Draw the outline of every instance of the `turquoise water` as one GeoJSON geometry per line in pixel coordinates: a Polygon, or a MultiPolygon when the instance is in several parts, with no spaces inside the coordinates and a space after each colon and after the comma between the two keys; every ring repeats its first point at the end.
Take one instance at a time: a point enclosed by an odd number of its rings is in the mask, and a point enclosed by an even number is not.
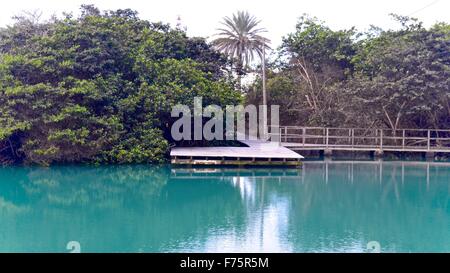
{"type": "Polygon", "coordinates": [[[288,169],[175,169],[168,166],[114,166],[104,167],[82,166],[61,166],[48,168],[32,167],[12,167],[0,168],[0,252],[69,252],[66,248],[69,241],[78,241],[82,252],[366,252],[369,241],[378,241],[382,252],[450,252],[450,166],[426,163],[376,162],[348,162],[340,163],[308,162],[302,170],[288,169]]]}

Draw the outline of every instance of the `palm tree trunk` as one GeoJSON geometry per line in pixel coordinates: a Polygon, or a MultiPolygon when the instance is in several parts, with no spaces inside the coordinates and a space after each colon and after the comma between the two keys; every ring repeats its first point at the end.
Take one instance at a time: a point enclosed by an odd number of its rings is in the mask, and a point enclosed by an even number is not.
{"type": "Polygon", "coordinates": [[[237,76],[238,88],[240,91],[244,91],[242,89],[242,82],[243,68],[243,64],[242,59],[243,58],[239,57],[237,62],[236,69],[237,76]]]}

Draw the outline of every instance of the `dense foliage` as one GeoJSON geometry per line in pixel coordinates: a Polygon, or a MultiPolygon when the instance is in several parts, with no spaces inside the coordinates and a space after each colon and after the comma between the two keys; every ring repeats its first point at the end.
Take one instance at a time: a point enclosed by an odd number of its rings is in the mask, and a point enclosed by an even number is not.
{"type": "MultiPolygon", "coordinates": [[[[78,19],[67,13],[62,19],[41,22],[32,17],[18,17],[15,24],[0,30],[0,164],[17,163],[33,163],[44,164],[76,162],[105,163],[147,163],[163,161],[172,142],[170,135],[170,109],[177,103],[192,105],[194,96],[202,96],[204,104],[228,105],[241,102],[241,95],[230,78],[235,49],[230,50],[228,58],[217,51],[202,38],[188,38],[184,32],[161,23],[153,23],[140,19],[133,10],[100,11],[93,6],[84,6],[78,19]]],[[[334,31],[317,19],[306,16],[301,17],[294,32],[284,37],[277,60],[267,66],[267,85],[269,104],[280,104],[280,124],[345,127],[350,126],[368,128],[450,128],[450,25],[441,22],[427,29],[414,19],[395,15],[394,19],[401,24],[399,30],[385,30],[374,27],[366,33],[359,33],[354,29],[334,31]]],[[[246,90],[247,103],[262,104],[261,79],[257,78],[246,90]]],[[[242,68],[243,60],[238,60],[238,67],[242,68]]],[[[242,71],[236,75],[240,83],[242,71]]]]}
{"type": "MultiPolygon", "coordinates": [[[[373,127],[394,129],[403,128],[450,128],[450,25],[443,23],[437,24],[427,30],[422,24],[411,18],[393,15],[394,19],[401,24],[398,30],[384,30],[374,27],[366,33],[358,33],[355,29],[334,31],[317,19],[304,16],[300,19],[295,32],[285,36],[280,51],[281,57],[278,62],[272,64],[272,69],[269,74],[267,87],[271,104],[281,104],[281,124],[343,127],[350,126],[365,128],[373,127]]],[[[250,89],[248,101],[252,103],[261,101],[261,92],[252,90],[261,90],[259,78],[250,89]]]]}
{"type": "Polygon", "coordinates": [[[81,15],[78,19],[70,15],[41,24],[32,18],[17,18],[15,25],[0,30],[0,163],[14,163],[19,162],[45,164],[75,162],[130,163],[159,162],[163,160],[168,150],[170,139],[171,107],[179,102],[192,105],[194,96],[203,96],[204,104],[235,104],[240,101],[240,95],[227,80],[225,73],[226,58],[212,49],[202,38],[187,38],[184,32],[159,23],[155,24],[138,18],[136,11],[122,10],[102,12],[92,6],[83,6],[81,15]]]}

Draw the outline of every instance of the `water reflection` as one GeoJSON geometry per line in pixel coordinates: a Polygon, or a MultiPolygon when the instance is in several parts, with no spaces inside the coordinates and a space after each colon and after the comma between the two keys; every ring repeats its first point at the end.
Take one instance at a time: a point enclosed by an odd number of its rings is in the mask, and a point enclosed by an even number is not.
{"type": "Polygon", "coordinates": [[[331,252],[364,252],[369,241],[379,241],[383,251],[405,252],[426,251],[450,251],[450,168],[449,164],[392,162],[307,162],[302,170],[292,169],[173,169],[168,166],[110,166],[106,167],[66,166],[47,168],[33,168],[13,167],[0,169],[0,252],[64,252],[67,241],[79,241],[84,252],[204,252],[331,252]]]}

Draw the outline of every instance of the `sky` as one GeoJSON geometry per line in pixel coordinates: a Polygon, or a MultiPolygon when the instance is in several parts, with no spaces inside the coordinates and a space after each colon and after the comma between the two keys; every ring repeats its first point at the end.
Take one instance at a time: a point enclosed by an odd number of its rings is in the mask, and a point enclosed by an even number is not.
{"type": "Polygon", "coordinates": [[[437,22],[445,22],[450,23],[450,0],[338,0],[225,0],[220,1],[216,0],[116,0],[15,0],[13,1],[3,1],[0,11],[0,26],[3,27],[13,22],[11,17],[25,11],[41,11],[44,19],[54,14],[61,16],[62,12],[71,12],[75,15],[79,14],[79,8],[81,4],[94,4],[101,9],[111,10],[128,8],[138,11],[141,18],[154,22],[161,21],[176,26],[178,17],[181,17],[181,24],[186,27],[188,36],[212,37],[220,25],[219,23],[224,16],[229,16],[238,10],[246,10],[262,21],[261,25],[268,30],[266,36],[272,40],[272,49],[281,45],[282,37],[295,30],[295,25],[299,17],[304,13],[315,16],[324,21],[330,27],[334,30],[348,28],[353,26],[362,31],[368,29],[371,24],[385,28],[396,28],[396,24],[389,18],[388,13],[394,13],[416,17],[423,21],[426,26],[430,26],[437,22]]]}

